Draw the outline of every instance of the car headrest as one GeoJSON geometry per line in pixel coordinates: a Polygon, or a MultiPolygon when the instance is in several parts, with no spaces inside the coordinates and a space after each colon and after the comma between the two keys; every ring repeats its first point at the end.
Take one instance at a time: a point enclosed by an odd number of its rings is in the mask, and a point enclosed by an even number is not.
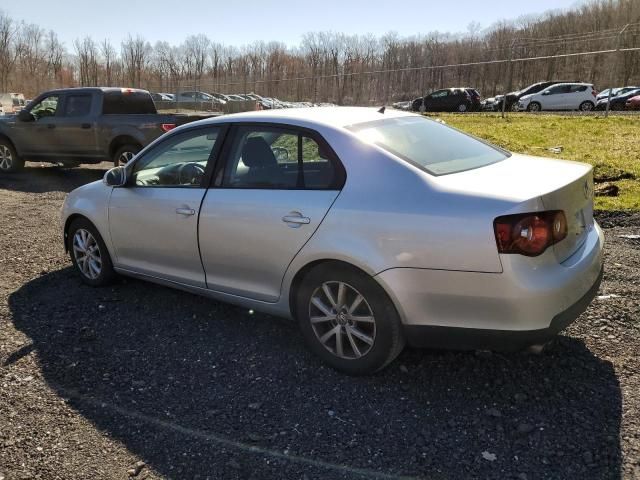
{"type": "Polygon", "coordinates": [[[264,168],[277,165],[277,161],[273,152],[263,137],[249,137],[246,141],[242,149],[242,161],[244,165],[250,168],[264,168]]]}

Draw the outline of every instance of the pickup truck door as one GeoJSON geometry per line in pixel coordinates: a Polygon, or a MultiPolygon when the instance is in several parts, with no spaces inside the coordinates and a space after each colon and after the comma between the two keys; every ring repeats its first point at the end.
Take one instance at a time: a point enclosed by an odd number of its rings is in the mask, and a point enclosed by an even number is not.
{"type": "Polygon", "coordinates": [[[198,246],[198,222],[200,207],[206,191],[207,180],[219,142],[222,138],[223,127],[207,126],[192,128],[169,136],[139,157],[127,167],[128,181],[126,186],[113,188],[109,203],[109,230],[115,254],[115,266],[133,272],[192,286],[205,287],[205,277],[198,246]]]}
{"type": "Polygon", "coordinates": [[[32,121],[22,121],[17,118],[13,129],[16,143],[22,155],[29,156],[54,156],[59,152],[60,144],[60,138],[56,129],[57,126],[56,121],[61,110],[61,95],[53,94],[41,98],[29,108],[28,112],[32,114],[32,121]]]}
{"type": "Polygon", "coordinates": [[[100,113],[99,96],[91,93],[69,93],[64,96],[63,107],[53,121],[60,140],[60,153],[72,157],[94,157],[98,155],[98,148],[96,124],[95,120],[100,113]]]}

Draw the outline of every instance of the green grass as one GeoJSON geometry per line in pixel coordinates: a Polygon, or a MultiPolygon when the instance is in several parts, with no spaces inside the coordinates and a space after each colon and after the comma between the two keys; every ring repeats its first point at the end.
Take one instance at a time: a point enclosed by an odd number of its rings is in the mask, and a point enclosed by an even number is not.
{"type": "Polygon", "coordinates": [[[609,182],[619,187],[619,194],[615,197],[595,196],[595,205],[597,209],[608,210],[640,210],[640,116],[582,117],[572,116],[509,114],[507,119],[502,119],[499,114],[465,115],[443,114],[438,116],[448,124],[514,152],[585,162],[594,166],[594,176],[597,183],[609,182]],[[548,148],[562,146],[562,152],[558,154],[550,152],[548,148]]]}

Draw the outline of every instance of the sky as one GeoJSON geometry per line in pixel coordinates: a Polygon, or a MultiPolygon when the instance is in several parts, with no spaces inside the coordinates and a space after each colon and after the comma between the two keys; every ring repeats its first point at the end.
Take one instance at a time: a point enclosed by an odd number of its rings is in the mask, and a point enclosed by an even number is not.
{"type": "Polygon", "coordinates": [[[456,33],[465,32],[470,22],[478,22],[483,29],[499,20],[516,18],[523,15],[538,14],[548,10],[575,6],[581,0],[455,0],[451,1],[415,0],[277,0],[228,0],[224,1],[164,0],[145,1],[129,0],[113,0],[98,2],[90,0],[14,0],[7,2],[2,0],[0,7],[13,18],[36,24],[48,30],[54,30],[70,50],[75,39],[89,35],[95,40],[109,39],[116,46],[129,35],[140,35],[152,43],[162,40],[178,46],[188,35],[203,33],[213,40],[226,45],[242,46],[258,40],[283,42],[290,46],[299,44],[304,33],[311,31],[331,31],[353,34],[372,33],[378,37],[393,30],[403,37],[435,31],[456,33]]]}

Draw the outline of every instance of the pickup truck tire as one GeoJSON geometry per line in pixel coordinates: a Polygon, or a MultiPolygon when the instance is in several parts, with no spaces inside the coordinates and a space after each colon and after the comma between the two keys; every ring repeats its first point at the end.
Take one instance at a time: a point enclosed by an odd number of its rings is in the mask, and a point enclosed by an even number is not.
{"type": "Polygon", "coordinates": [[[138,145],[131,144],[127,144],[122,146],[117,149],[114,155],[114,166],[120,166],[124,165],[130,161],[142,148],[138,145]]]}
{"type": "Polygon", "coordinates": [[[111,284],[117,277],[107,248],[101,236],[93,224],[85,218],[78,218],[71,223],[68,231],[67,242],[67,246],[73,265],[80,275],[81,279],[84,283],[94,287],[98,287],[111,284]]]}
{"type": "Polygon", "coordinates": [[[7,140],[0,138],[0,173],[14,173],[20,171],[24,166],[24,160],[19,157],[12,144],[7,140]]]}

